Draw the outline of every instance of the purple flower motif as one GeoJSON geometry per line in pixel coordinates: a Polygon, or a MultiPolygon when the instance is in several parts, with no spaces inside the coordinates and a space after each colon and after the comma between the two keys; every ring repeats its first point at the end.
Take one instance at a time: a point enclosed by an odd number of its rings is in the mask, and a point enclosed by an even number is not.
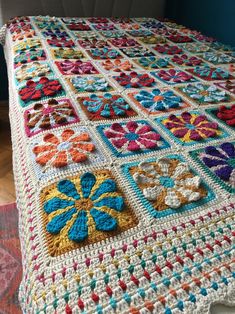
{"type": "Polygon", "coordinates": [[[235,149],[234,144],[226,142],[217,147],[213,146],[209,146],[205,148],[205,152],[203,152],[200,156],[205,165],[210,168],[211,171],[222,180],[227,182],[231,184],[232,187],[235,187],[235,149]]]}

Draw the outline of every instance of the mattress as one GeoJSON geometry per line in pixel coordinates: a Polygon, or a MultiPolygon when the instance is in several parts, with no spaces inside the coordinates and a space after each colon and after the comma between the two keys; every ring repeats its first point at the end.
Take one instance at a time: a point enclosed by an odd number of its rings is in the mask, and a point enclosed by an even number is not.
{"type": "Polygon", "coordinates": [[[58,18],[46,16],[25,17],[11,19],[2,31],[9,78],[9,102],[13,149],[13,161],[19,216],[19,231],[22,252],[23,274],[19,295],[23,313],[129,313],[133,314],[146,313],[168,314],[185,313],[208,313],[210,305],[217,302],[234,304],[234,221],[235,153],[234,141],[235,111],[234,49],[200,33],[168,20],[161,21],[151,18],[58,18]]]}

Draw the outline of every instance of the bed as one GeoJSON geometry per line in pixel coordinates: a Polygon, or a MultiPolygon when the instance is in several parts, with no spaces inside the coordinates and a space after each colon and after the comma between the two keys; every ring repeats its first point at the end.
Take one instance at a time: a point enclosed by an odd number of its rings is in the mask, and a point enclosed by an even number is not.
{"type": "Polygon", "coordinates": [[[234,52],[233,48],[171,21],[146,17],[109,18],[105,17],[56,17],[39,15],[17,17],[9,20],[2,33],[9,78],[9,100],[13,150],[13,160],[19,215],[19,231],[22,252],[23,274],[19,295],[23,313],[159,313],[208,313],[211,303],[234,304],[234,221],[235,155],[234,141],[235,109],[234,52]]]}

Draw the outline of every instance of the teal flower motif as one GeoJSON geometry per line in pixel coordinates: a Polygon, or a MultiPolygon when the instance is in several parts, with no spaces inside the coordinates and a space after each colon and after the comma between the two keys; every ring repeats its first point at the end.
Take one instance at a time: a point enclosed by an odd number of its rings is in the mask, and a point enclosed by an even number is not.
{"type": "Polygon", "coordinates": [[[214,64],[222,64],[231,63],[235,62],[235,61],[231,56],[224,54],[220,54],[212,52],[207,52],[203,54],[203,58],[208,61],[214,64]]]}
{"type": "Polygon", "coordinates": [[[103,91],[107,91],[111,88],[108,83],[103,77],[93,76],[82,77],[76,76],[78,77],[73,77],[71,80],[72,85],[76,88],[78,92],[90,92],[103,91]]]}
{"type": "Polygon", "coordinates": [[[97,59],[115,59],[120,57],[120,55],[118,51],[114,49],[107,48],[103,48],[101,49],[95,48],[90,50],[90,55],[91,53],[92,58],[97,59]]]}
{"type": "Polygon", "coordinates": [[[159,90],[161,89],[154,89],[151,91],[147,91],[143,90],[134,96],[135,98],[142,106],[150,111],[160,111],[167,110],[173,108],[178,108],[183,102],[182,98],[173,93],[174,92],[170,90],[164,91],[159,90]]]}
{"type": "Polygon", "coordinates": [[[84,100],[83,104],[86,106],[88,111],[92,113],[98,113],[103,117],[109,118],[113,116],[112,110],[116,116],[122,116],[126,114],[126,110],[130,109],[130,107],[123,97],[110,94],[111,93],[105,93],[102,97],[95,94],[92,94],[89,98],[84,100]]]}
{"type": "Polygon", "coordinates": [[[230,75],[228,71],[226,71],[221,68],[212,68],[209,66],[196,66],[194,69],[190,70],[189,71],[202,78],[206,80],[226,79],[228,79],[230,75]]]}
{"type": "Polygon", "coordinates": [[[124,198],[117,191],[117,187],[115,181],[109,177],[102,180],[97,180],[97,177],[93,174],[88,172],[82,175],[79,182],[75,183],[67,179],[60,181],[57,185],[57,189],[61,194],[47,201],[44,205],[44,210],[48,215],[52,217],[46,225],[46,230],[52,234],[57,234],[61,232],[64,227],[70,225],[68,232],[68,238],[72,241],[79,242],[83,241],[89,237],[89,229],[95,227],[96,230],[105,232],[115,230],[118,225],[117,220],[112,216],[112,212],[115,211],[121,212],[124,208],[124,198]]]}
{"type": "Polygon", "coordinates": [[[161,68],[169,66],[169,62],[166,60],[162,58],[159,59],[153,56],[149,56],[151,57],[142,57],[137,60],[139,64],[145,68],[149,68],[153,69],[157,68],[161,68]]]}

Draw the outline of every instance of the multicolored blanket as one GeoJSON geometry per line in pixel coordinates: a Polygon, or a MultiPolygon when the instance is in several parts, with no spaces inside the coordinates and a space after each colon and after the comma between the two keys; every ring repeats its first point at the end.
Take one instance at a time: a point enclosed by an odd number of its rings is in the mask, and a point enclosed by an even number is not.
{"type": "Polygon", "coordinates": [[[24,313],[100,313],[160,314],[207,313],[212,302],[235,302],[234,267],[234,245],[235,139],[234,135],[235,119],[235,49],[171,21],[160,21],[150,18],[58,18],[40,17],[16,17],[7,24],[5,49],[10,85],[10,111],[14,157],[14,168],[20,224],[19,228],[23,260],[23,276],[19,297],[24,313]]]}

